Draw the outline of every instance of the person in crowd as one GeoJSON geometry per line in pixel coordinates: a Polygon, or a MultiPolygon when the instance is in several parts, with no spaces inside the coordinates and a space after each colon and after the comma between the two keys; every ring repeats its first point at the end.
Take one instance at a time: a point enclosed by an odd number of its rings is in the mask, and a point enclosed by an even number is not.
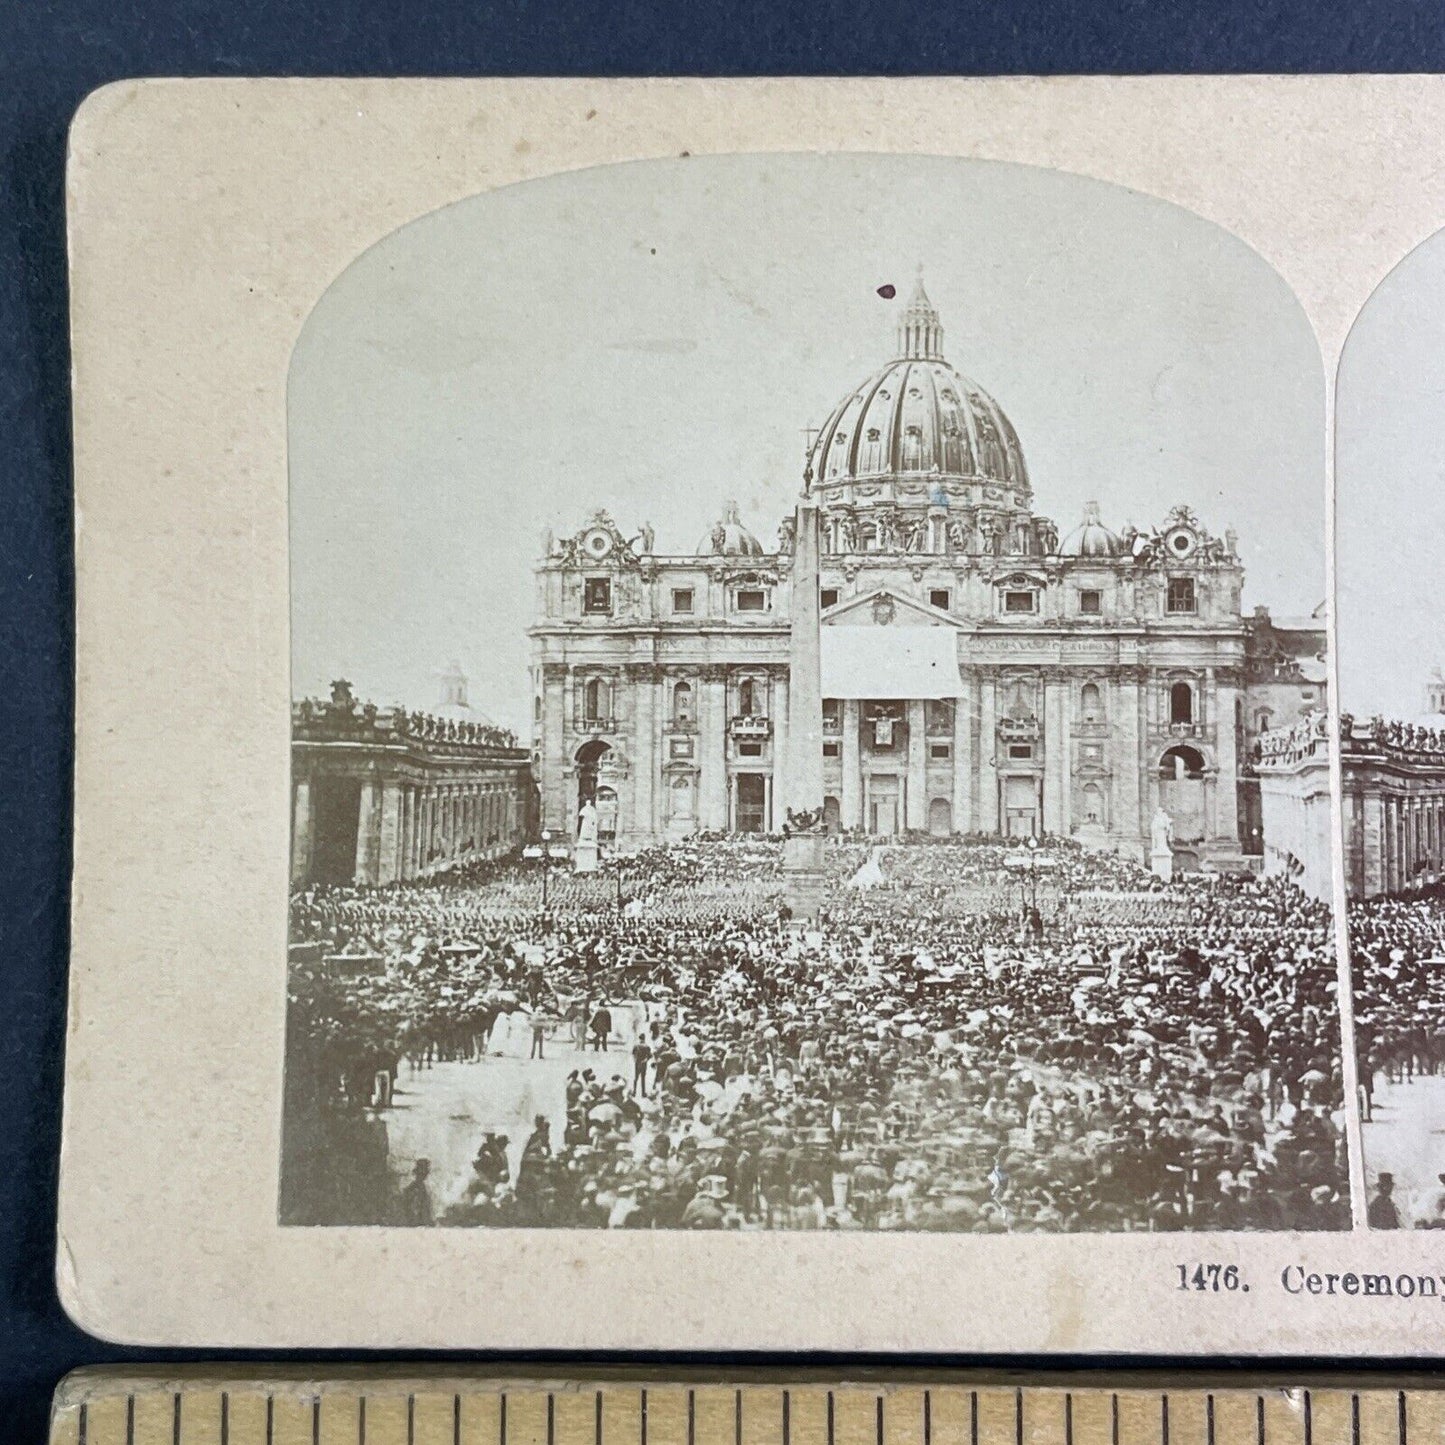
{"type": "Polygon", "coordinates": [[[640,1035],[632,1046],[633,1071],[632,1092],[646,1097],[648,1093],[647,1082],[648,1064],[653,1051],[646,1037],[640,1035]]]}
{"type": "Polygon", "coordinates": [[[610,1037],[613,1025],[611,1012],[605,1004],[599,1004],[592,1015],[590,1027],[594,1051],[608,1051],[610,1037]]]}
{"type": "Polygon", "coordinates": [[[1377,1191],[1374,1197],[1369,1203],[1367,1213],[1367,1222],[1372,1229],[1397,1229],[1401,1227],[1400,1216],[1394,1200],[1394,1178],[1391,1172],[1381,1172],[1377,1178],[1377,1191]]]}
{"type": "Polygon", "coordinates": [[[433,1205],[428,1182],[430,1171],[430,1159],[420,1158],[414,1162],[412,1177],[402,1194],[403,1223],[412,1226],[431,1225],[434,1221],[433,1205]]]}

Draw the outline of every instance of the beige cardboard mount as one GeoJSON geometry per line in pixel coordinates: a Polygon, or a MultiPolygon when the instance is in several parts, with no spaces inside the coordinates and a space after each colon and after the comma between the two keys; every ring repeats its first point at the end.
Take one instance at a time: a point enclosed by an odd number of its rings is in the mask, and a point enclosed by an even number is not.
{"type": "Polygon", "coordinates": [[[325,288],[364,249],[404,224],[461,197],[568,170],[684,153],[851,151],[980,157],[1062,169],[1128,186],[1183,206],[1242,238],[1280,272],[1311,317],[1331,378],[1351,322],[1384,274],[1445,222],[1445,81],[1436,77],[1134,79],[639,81],[146,81],[111,85],[88,99],[73,125],[68,184],[72,252],[78,617],[73,940],[58,1256],[59,1293],[79,1324],[111,1340],[187,1346],[1305,1353],[1413,1355],[1440,1350],[1442,1298],[1292,1293],[1282,1272],[1441,1277],[1436,1236],[994,1236],[281,1229],[276,1220],[286,929],[289,732],[286,375],[296,335],[325,288]],[[1236,1264],[1250,1292],[1181,1292],[1178,1264],[1236,1264]]]}

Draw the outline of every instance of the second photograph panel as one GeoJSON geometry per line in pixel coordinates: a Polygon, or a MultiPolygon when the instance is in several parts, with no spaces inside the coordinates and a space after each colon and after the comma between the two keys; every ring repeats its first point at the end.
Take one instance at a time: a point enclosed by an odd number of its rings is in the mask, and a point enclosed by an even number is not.
{"type": "Polygon", "coordinates": [[[1445,1228],[1445,801],[1445,629],[1429,560],[1445,529],[1445,239],[1444,232],[1425,242],[1384,279],[1360,313],[1341,359],[1337,410],[1336,575],[1343,853],[1369,1224],[1375,1229],[1445,1228]]]}

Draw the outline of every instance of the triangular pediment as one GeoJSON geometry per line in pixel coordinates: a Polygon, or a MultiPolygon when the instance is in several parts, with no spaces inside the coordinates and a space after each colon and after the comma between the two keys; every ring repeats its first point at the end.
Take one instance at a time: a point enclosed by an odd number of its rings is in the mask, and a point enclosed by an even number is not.
{"type": "Polygon", "coordinates": [[[824,611],[821,620],[824,626],[879,627],[897,626],[908,627],[933,626],[960,630],[960,623],[949,614],[928,604],[885,587],[843,601],[824,611]]]}

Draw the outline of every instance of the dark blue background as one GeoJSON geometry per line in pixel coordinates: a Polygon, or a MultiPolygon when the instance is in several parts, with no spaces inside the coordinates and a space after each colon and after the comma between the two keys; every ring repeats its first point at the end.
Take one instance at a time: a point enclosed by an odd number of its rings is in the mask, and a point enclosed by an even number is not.
{"type": "Polygon", "coordinates": [[[1428,71],[1445,69],[1445,12],[1439,3],[1224,0],[1180,5],[1164,0],[958,0],[885,6],[857,0],[754,0],[733,6],[709,0],[555,0],[392,0],[388,5],[318,0],[0,0],[0,646],[0,1126],[0,1443],[41,1441],[50,1391],[61,1374],[78,1364],[165,1356],[114,1349],[79,1334],[59,1311],[51,1282],[69,873],[72,580],[68,367],[63,215],[63,160],[66,125],[83,95],[107,81],[139,75],[827,74],[1326,71],[1428,71]]]}

